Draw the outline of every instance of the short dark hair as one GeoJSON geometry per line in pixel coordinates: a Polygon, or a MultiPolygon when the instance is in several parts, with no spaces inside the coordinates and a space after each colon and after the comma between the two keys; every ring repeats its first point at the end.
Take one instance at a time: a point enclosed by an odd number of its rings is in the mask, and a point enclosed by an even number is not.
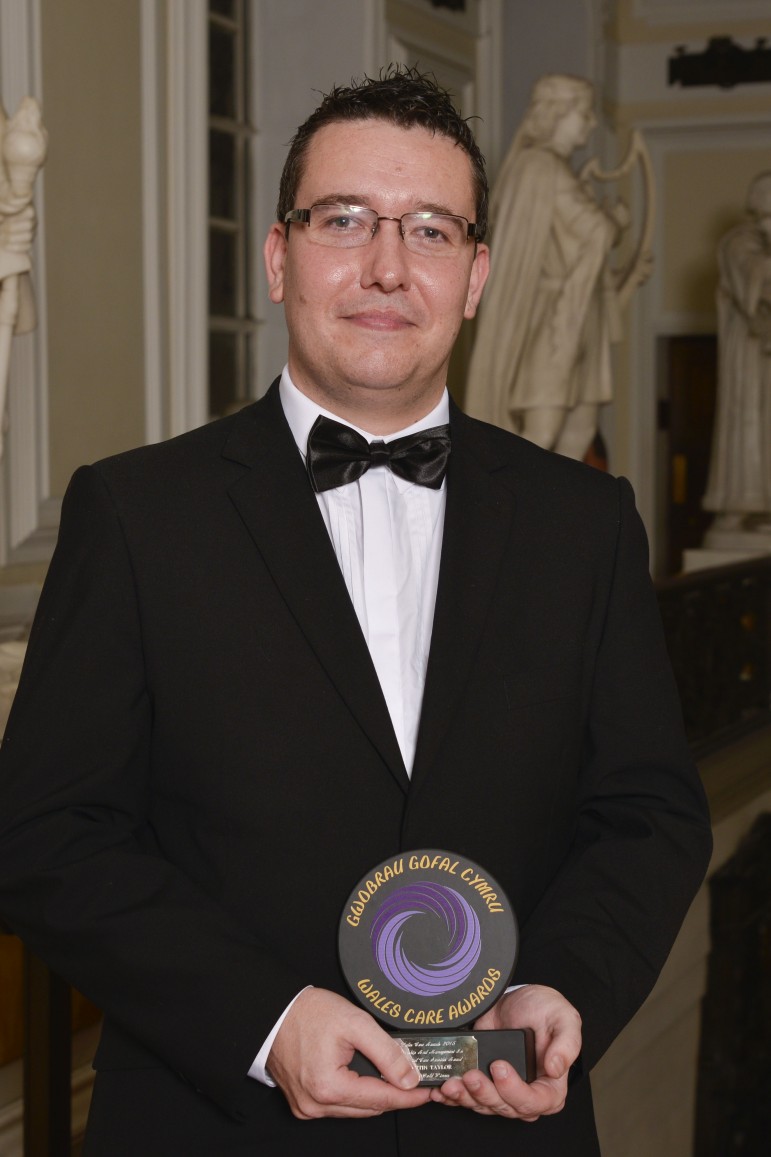
{"type": "Polygon", "coordinates": [[[308,147],[313,136],[325,125],[351,120],[381,119],[403,128],[422,127],[453,140],[467,155],[471,165],[476,208],[477,239],[482,240],[486,234],[488,213],[488,186],[484,159],[466,119],[462,118],[453,104],[449,93],[439,85],[433,75],[419,72],[414,66],[390,65],[375,78],[366,77],[346,87],[335,87],[325,95],[317,108],[298,129],[292,139],[282,174],[277,207],[277,221],[283,222],[287,212],[296,207],[294,201],[303,173],[308,147]]]}

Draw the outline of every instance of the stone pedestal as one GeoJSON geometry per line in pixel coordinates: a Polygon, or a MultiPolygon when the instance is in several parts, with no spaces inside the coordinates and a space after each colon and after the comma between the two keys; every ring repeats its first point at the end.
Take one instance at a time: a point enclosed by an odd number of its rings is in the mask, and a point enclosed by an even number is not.
{"type": "Polygon", "coordinates": [[[712,525],[705,534],[703,544],[704,548],[714,550],[739,551],[748,552],[752,554],[766,554],[771,553],[771,523],[764,521],[762,527],[755,526],[749,529],[740,527],[733,528],[712,525]]]}
{"type": "Polygon", "coordinates": [[[745,539],[732,545],[707,545],[707,535],[704,547],[684,550],[683,555],[683,572],[688,573],[699,570],[729,565],[733,563],[751,561],[767,555],[771,555],[771,535],[745,535],[739,533],[720,536],[736,540],[745,539]],[[749,544],[748,539],[753,540],[749,544]]]}

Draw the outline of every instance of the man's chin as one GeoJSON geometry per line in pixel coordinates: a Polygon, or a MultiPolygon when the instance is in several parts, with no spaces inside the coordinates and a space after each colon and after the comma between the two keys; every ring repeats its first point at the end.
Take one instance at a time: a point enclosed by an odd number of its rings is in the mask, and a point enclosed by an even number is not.
{"type": "Polygon", "coordinates": [[[400,392],[411,387],[419,377],[413,364],[391,359],[385,359],[381,356],[368,357],[363,352],[340,367],[339,379],[348,389],[360,392],[386,393],[390,391],[400,392]]]}

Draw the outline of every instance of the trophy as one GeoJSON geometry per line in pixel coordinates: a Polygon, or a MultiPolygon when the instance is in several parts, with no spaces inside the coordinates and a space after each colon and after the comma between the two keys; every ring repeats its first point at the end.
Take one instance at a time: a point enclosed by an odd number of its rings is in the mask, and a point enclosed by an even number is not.
{"type": "MultiPolygon", "coordinates": [[[[361,1005],[382,1022],[409,1052],[420,1074],[420,1085],[438,1085],[475,1068],[489,1074],[489,1066],[496,1058],[508,1061],[526,1082],[535,1077],[534,1033],[528,1028],[512,1030],[477,1030],[468,1026],[503,995],[513,972],[518,948],[518,926],[507,896],[491,875],[470,859],[437,849],[422,849],[401,853],[377,865],[353,888],[341,915],[338,943],[341,968],[351,991],[361,1005]]],[[[374,1065],[358,1051],[349,1066],[361,1075],[380,1075],[374,1065]]]]}

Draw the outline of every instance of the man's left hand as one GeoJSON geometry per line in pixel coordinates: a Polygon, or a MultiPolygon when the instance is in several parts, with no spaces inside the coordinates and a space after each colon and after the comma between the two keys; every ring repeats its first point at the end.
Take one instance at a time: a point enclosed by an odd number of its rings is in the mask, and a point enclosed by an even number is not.
{"type": "Polygon", "coordinates": [[[581,1019],[576,1009],[556,990],[538,985],[528,985],[503,996],[493,1008],[475,1022],[475,1029],[509,1029],[531,1027],[535,1033],[537,1077],[530,1085],[524,1082],[509,1063],[499,1059],[491,1065],[492,1079],[478,1070],[469,1071],[461,1078],[453,1078],[431,1091],[431,1100],[447,1105],[464,1107],[485,1115],[496,1115],[529,1121],[559,1112],[565,1103],[569,1070],[581,1050],[581,1019]]]}

